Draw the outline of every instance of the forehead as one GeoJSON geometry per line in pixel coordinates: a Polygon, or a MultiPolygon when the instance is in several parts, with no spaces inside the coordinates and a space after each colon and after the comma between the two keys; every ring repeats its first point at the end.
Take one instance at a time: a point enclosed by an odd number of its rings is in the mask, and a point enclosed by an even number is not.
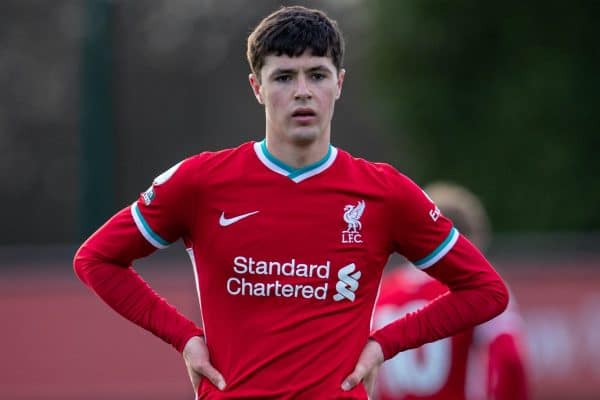
{"type": "Polygon", "coordinates": [[[302,55],[295,57],[291,57],[284,54],[280,55],[268,55],[264,58],[264,62],[261,73],[267,74],[273,71],[282,69],[285,70],[306,70],[318,68],[323,68],[328,69],[335,73],[336,69],[331,58],[327,56],[313,56],[309,51],[305,51],[302,55]]]}

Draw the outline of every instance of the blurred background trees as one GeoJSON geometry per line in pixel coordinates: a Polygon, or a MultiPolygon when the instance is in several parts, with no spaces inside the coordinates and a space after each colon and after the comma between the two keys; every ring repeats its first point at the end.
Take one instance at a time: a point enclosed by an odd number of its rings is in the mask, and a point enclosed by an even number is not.
{"type": "Polygon", "coordinates": [[[596,111],[600,86],[600,56],[596,42],[600,34],[600,5],[592,0],[564,3],[543,1],[488,3],[464,1],[403,0],[223,1],[197,0],[58,0],[54,1],[10,0],[0,3],[0,176],[1,244],[76,243],[116,210],[131,203],[155,176],[189,154],[228,147],[263,137],[264,115],[248,89],[244,39],[261,17],[285,3],[322,8],[339,21],[348,42],[344,94],[337,105],[333,128],[333,143],[360,157],[391,163],[421,184],[448,178],[467,186],[482,198],[491,213],[493,228],[501,233],[586,231],[600,231],[600,157],[595,155],[600,143],[600,114],[596,111]]]}
{"type": "Polygon", "coordinates": [[[502,231],[590,231],[600,229],[600,160],[597,153],[600,146],[600,114],[597,110],[600,90],[600,53],[597,41],[600,36],[600,3],[593,1],[562,2],[546,1],[510,1],[496,2],[413,0],[378,0],[372,10],[372,33],[373,81],[384,105],[383,112],[402,141],[405,155],[409,156],[406,168],[419,182],[448,179],[463,183],[481,196],[491,213],[495,229],[502,231]]]}

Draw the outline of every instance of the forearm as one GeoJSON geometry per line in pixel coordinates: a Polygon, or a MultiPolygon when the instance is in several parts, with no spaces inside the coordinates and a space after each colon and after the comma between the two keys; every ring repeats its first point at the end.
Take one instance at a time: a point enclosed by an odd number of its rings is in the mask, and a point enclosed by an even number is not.
{"type": "Polygon", "coordinates": [[[173,346],[181,352],[185,344],[190,337],[203,334],[201,330],[191,321],[181,314],[156,293],[136,272],[131,266],[132,260],[148,255],[154,250],[137,231],[126,210],[119,213],[87,240],[80,248],[74,258],[74,270],[78,277],[112,308],[124,317],[154,334],[173,346]]]}
{"type": "Polygon", "coordinates": [[[508,292],[502,280],[481,254],[468,242],[461,237],[453,249],[433,267],[425,271],[449,287],[449,292],[437,298],[423,308],[407,315],[375,332],[371,337],[381,345],[385,359],[389,359],[399,352],[419,346],[452,335],[493,318],[505,309],[508,301],[508,292]]]}
{"type": "Polygon", "coordinates": [[[75,263],[75,270],[80,279],[84,282],[106,303],[125,318],[158,336],[181,352],[185,344],[192,336],[201,335],[202,331],[162,298],[130,267],[124,267],[109,263],[91,259],[84,249],[78,253],[75,263]]]}

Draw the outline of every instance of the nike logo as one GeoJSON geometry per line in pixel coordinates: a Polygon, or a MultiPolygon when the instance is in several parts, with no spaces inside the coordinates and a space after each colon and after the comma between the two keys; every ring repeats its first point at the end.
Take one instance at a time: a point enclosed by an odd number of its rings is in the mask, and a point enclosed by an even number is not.
{"type": "Polygon", "coordinates": [[[254,211],[252,212],[251,212],[240,215],[230,218],[226,218],[224,213],[223,211],[221,215],[219,221],[220,226],[224,226],[223,227],[231,225],[243,219],[258,213],[260,211],[254,211]]]}

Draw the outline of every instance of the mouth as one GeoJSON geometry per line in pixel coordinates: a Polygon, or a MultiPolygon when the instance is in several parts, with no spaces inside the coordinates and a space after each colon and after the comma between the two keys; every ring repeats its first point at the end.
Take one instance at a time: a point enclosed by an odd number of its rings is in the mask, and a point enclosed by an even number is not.
{"type": "Polygon", "coordinates": [[[301,123],[306,123],[311,122],[315,117],[316,119],[316,113],[311,109],[306,108],[302,108],[300,109],[296,109],[292,114],[292,119],[301,123]]]}

